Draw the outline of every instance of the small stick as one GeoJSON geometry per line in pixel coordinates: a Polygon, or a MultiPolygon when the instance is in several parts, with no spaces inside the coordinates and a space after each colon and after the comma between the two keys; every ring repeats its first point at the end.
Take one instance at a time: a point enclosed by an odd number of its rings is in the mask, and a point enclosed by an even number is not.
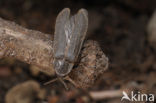
{"type": "Polygon", "coordinates": [[[93,91],[88,94],[90,95],[92,99],[97,100],[105,99],[112,98],[122,97],[122,90],[109,90],[107,91],[97,91],[99,92],[95,91],[93,93],[93,91]]]}
{"type": "Polygon", "coordinates": [[[114,98],[120,98],[118,97],[122,98],[123,94],[123,91],[127,91],[125,92],[129,94],[129,90],[125,89],[127,90],[123,89],[118,89],[120,90],[112,90],[98,91],[93,91],[89,92],[90,97],[95,100],[100,100],[114,98]]]}
{"type": "MultiPolygon", "coordinates": [[[[53,39],[51,35],[40,32],[39,31],[29,30],[16,24],[13,22],[7,21],[0,18],[0,59],[7,57],[10,57],[35,66],[39,67],[39,70],[49,75],[54,75],[55,73],[54,69],[53,68],[53,39]]],[[[93,85],[97,79],[108,67],[108,59],[105,55],[97,42],[92,40],[89,40],[85,41],[80,54],[80,61],[77,65],[75,69],[74,67],[73,69],[69,75],[69,76],[73,82],[77,85],[77,87],[83,88],[87,88],[93,85]]]]}

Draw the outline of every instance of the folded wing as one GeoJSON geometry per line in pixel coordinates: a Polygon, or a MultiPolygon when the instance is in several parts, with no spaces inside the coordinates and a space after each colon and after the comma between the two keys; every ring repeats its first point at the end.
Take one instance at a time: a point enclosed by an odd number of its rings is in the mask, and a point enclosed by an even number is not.
{"type": "Polygon", "coordinates": [[[85,38],[88,26],[88,14],[86,10],[84,9],[80,9],[76,15],[70,17],[70,10],[66,8],[61,12],[57,18],[56,23],[55,29],[54,44],[54,54],[56,58],[64,58],[68,61],[71,62],[75,62],[78,56],[82,46],[83,42],[85,38]]]}

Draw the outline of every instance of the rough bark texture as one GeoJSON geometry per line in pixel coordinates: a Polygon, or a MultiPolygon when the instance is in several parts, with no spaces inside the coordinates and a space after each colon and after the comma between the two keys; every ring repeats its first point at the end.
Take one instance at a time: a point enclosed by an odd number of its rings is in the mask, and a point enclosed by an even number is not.
{"type": "MultiPolygon", "coordinates": [[[[44,72],[50,75],[54,74],[53,63],[53,39],[51,35],[32,30],[29,30],[9,21],[6,21],[0,18],[0,58],[9,57],[11,57],[17,59],[26,63],[38,66],[42,72],[44,72]]],[[[101,74],[107,69],[108,65],[108,60],[100,48],[100,47],[97,42],[93,41],[90,40],[85,42],[82,50],[80,55],[80,61],[76,67],[72,71],[69,75],[73,81],[77,84],[78,87],[85,88],[89,87],[96,81],[97,77],[101,74]]]]}

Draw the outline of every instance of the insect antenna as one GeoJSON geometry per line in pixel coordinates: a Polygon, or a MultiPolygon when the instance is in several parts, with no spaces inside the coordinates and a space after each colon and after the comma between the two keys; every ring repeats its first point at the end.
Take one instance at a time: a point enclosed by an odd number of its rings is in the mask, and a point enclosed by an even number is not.
{"type": "Polygon", "coordinates": [[[58,80],[58,78],[54,78],[56,79],[53,79],[43,84],[46,85],[50,84],[58,80]]]}
{"type": "Polygon", "coordinates": [[[76,83],[68,76],[67,76],[63,79],[67,80],[76,87],[78,87],[76,83]]]}
{"type": "Polygon", "coordinates": [[[70,90],[69,89],[67,85],[64,81],[63,78],[58,76],[58,77],[49,81],[43,84],[46,85],[50,84],[58,80],[63,84],[66,90],[70,90]]]}
{"type": "Polygon", "coordinates": [[[67,85],[64,81],[62,77],[58,77],[58,80],[63,84],[67,91],[68,90],[69,90],[68,86],[67,85]]]}

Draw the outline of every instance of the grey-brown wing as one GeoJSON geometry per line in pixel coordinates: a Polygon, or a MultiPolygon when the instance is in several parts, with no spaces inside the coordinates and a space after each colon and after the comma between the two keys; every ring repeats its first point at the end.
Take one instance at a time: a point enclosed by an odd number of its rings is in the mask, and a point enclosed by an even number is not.
{"type": "Polygon", "coordinates": [[[54,43],[54,57],[57,58],[64,58],[69,61],[72,62],[74,62],[77,58],[86,35],[86,33],[88,26],[88,14],[86,10],[84,9],[79,10],[77,14],[73,16],[70,17],[70,10],[67,8],[65,8],[58,16],[56,20],[55,30],[54,43]]]}
{"type": "Polygon", "coordinates": [[[88,14],[86,10],[84,9],[80,9],[76,15],[72,16],[69,20],[65,25],[66,43],[67,42],[65,54],[65,57],[68,61],[73,62],[77,59],[78,56],[82,46],[83,42],[85,38],[88,26],[88,14]]]}
{"type": "Polygon", "coordinates": [[[64,57],[65,50],[66,46],[66,39],[65,39],[66,37],[64,28],[66,23],[69,19],[70,13],[70,9],[66,8],[62,10],[59,14],[56,19],[55,29],[54,40],[54,47],[53,45],[54,51],[54,57],[56,58],[60,58],[64,57]]]}

